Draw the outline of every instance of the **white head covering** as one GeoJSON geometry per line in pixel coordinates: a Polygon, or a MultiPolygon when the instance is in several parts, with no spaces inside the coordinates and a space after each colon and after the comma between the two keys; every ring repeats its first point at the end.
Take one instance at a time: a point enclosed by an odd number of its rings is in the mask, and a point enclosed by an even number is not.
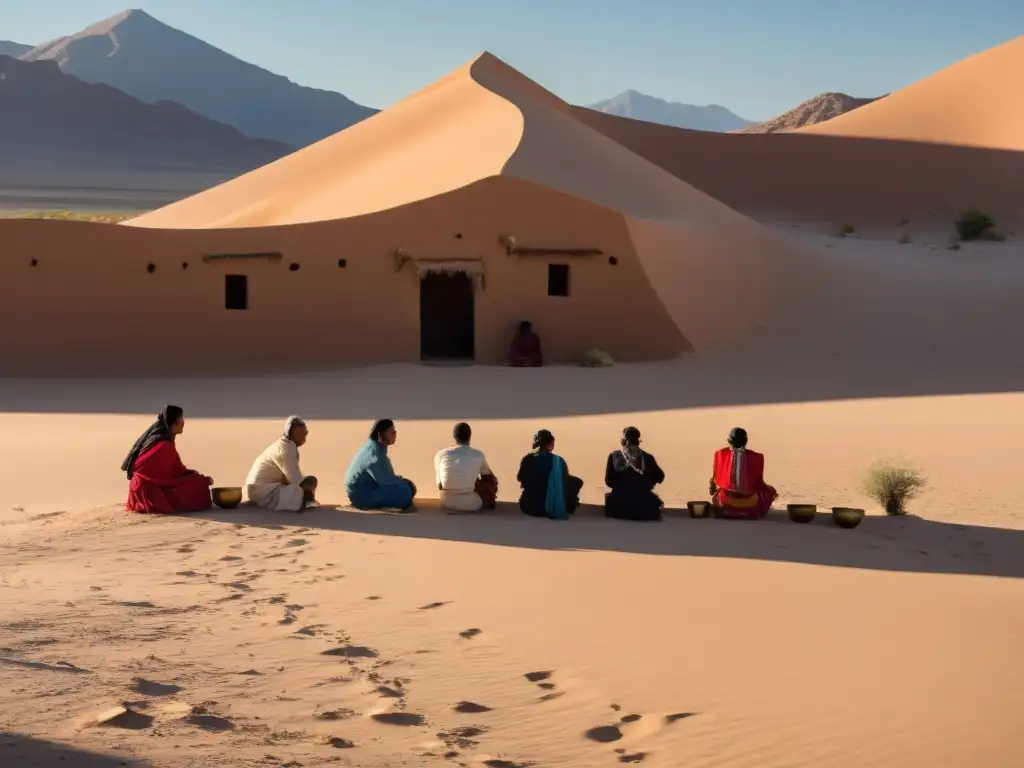
{"type": "Polygon", "coordinates": [[[286,438],[289,438],[293,428],[306,426],[305,421],[297,415],[290,415],[285,423],[283,433],[286,438]]]}

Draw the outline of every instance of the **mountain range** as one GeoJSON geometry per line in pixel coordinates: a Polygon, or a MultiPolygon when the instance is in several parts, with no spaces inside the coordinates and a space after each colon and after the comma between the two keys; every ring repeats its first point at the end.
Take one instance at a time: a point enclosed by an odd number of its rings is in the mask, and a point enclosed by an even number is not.
{"type": "Polygon", "coordinates": [[[233,56],[193,36],[164,24],[141,10],[128,10],[72,34],[37,46],[21,55],[25,61],[54,60],[64,72],[90,83],[104,83],[146,102],[174,101],[206,117],[231,126],[248,136],[277,140],[296,147],[306,146],[374,114],[378,111],[358,104],[339,93],[306,87],[233,56]]]}
{"type": "Polygon", "coordinates": [[[233,127],[215,122],[173,102],[146,103],[110,86],[86,83],[63,72],[54,61],[26,61],[0,55],[0,154],[5,169],[29,166],[66,172],[81,169],[147,171],[194,169],[199,170],[221,169],[243,171],[271,162],[289,153],[293,148],[278,141],[248,138],[233,127]]]}
{"type": "MultiPolygon", "coordinates": [[[[0,64],[0,113],[5,117],[0,123],[0,157],[57,169],[68,162],[98,167],[112,164],[120,168],[131,156],[139,163],[165,168],[248,168],[318,141],[375,114],[378,110],[355,103],[340,93],[307,87],[229,54],[185,32],[169,26],[140,10],[127,10],[75,33],[35,46],[0,40],[0,54],[20,58],[0,64]],[[35,68],[17,68],[18,62],[35,68]]],[[[822,94],[765,123],[753,123],[718,105],[700,106],[671,102],[630,89],[612,98],[590,105],[593,110],[637,120],[705,131],[761,133],[792,130],[827,120],[873,101],[834,93],[822,94]]]]}
{"type": "Polygon", "coordinates": [[[32,46],[5,40],[0,40],[0,55],[4,55],[14,57],[19,57],[31,51],[32,46]]]}
{"type": "Polygon", "coordinates": [[[671,102],[633,90],[628,90],[611,98],[586,106],[590,109],[608,114],[677,127],[708,131],[725,132],[740,130],[753,125],[752,121],[742,118],[720,105],[699,106],[676,102],[671,102]]]}
{"type": "Polygon", "coordinates": [[[828,121],[885,97],[859,98],[836,92],[828,92],[816,96],[803,102],[798,106],[767,121],[751,125],[735,132],[763,134],[790,131],[828,121]]]}

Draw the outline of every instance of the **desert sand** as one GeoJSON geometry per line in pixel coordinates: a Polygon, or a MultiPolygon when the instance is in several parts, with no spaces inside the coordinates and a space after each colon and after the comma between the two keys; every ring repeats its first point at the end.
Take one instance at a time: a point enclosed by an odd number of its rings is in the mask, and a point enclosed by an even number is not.
{"type": "Polygon", "coordinates": [[[831,353],[806,332],[802,353],[769,336],[756,348],[608,369],[385,366],[296,376],[113,380],[4,380],[1,387],[0,456],[10,474],[0,493],[3,520],[0,658],[8,684],[0,695],[8,754],[49,766],[87,757],[97,766],[417,765],[600,766],[632,761],[655,766],[1011,766],[1023,757],[1024,669],[1017,640],[1024,629],[1024,514],[1011,493],[1018,479],[1014,462],[991,462],[992,443],[1024,430],[1019,371],[996,344],[978,349],[977,334],[993,331],[995,316],[977,313],[983,297],[1020,288],[1024,273],[1010,243],[948,251],[917,231],[914,243],[899,245],[892,231],[843,237],[775,224],[830,260],[859,262],[861,279],[892,290],[861,316],[842,316],[849,353],[831,353]],[[692,520],[675,514],[659,525],[604,520],[593,506],[566,525],[527,519],[515,512],[513,472],[536,427],[551,428],[571,469],[585,479],[584,502],[600,504],[604,456],[625,424],[636,424],[669,476],[661,494],[671,509],[704,495],[712,451],[734,423],[747,426],[786,502],[864,505],[870,516],[856,531],[840,531],[824,515],[809,526],[793,525],[779,512],[761,524],[692,520]],[[309,417],[312,432],[302,465],[321,478],[323,507],[295,517],[240,509],[157,520],[121,511],[126,482],[116,468],[133,439],[167,401],[183,404],[190,420],[179,445],[185,462],[233,485],[292,410],[309,417]],[[345,508],[342,473],[373,419],[386,414],[399,422],[393,462],[423,489],[419,516],[367,515],[345,508]],[[502,483],[500,511],[476,517],[440,515],[431,499],[431,459],[458,418],[469,418],[502,483]],[[925,472],[930,486],[905,518],[888,518],[857,489],[861,473],[873,460],[902,458],[925,472]],[[899,273],[916,274],[927,258],[935,274],[920,285],[919,304],[897,303],[899,273]],[[944,315],[924,311],[939,283],[959,285],[965,304],[944,315]],[[134,713],[101,727],[89,721],[126,701],[134,713]],[[931,323],[938,353],[905,344],[931,323]],[[901,305],[908,324],[885,344],[883,331],[901,305]],[[971,345],[970,372],[956,374],[971,345]]]}
{"type": "MultiPolygon", "coordinates": [[[[1024,265],[1016,242],[969,244],[951,251],[943,227],[897,213],[840,238],[827,222],[810,227],[799,204],[757,224],[619,146],[611,133],[583,130],[581,114],[485,61],[473,77],[458,76],[419,97],[446,100],[496,128],[487,145],[467,146],[466,163],[400,190],[410,198],[494,173],[516,176],[620,211],[660,301],[700,351],[672,360],[602,369],[395,365],[248,376],[122,377],[0,379],[0,559],[0,717],[3,759],[15,765],[160,766],[603,766],[634,763],[669,768],[908,768],[1008,766],[1024,763],[1024,659],[1024,516],[1019,503],[1015,439],[1024,427],[1023,325],[1024,265]],[[186,464],[235,486],[290,412],[306,416],[312,429],[301,463],[320,479],[321,508],[298,515],[273,515],[246,508],[156,519],[123,512],[126,481],[117,468],[133,440],[166,402],[182,405],[189,421],[178,445],[186,464]],[[712,454],[734,424],[746,427],[785,503],[864,506],[870,515],[855,531],[840,530],[823,514],[809,526],[794,525],[779,511],[757,524],[688,519],[678,508],[705,495],[712,454]],[[624,426],[635,424],[669,476],[660,493],[672,513],[662,524],[621,523],[600,517],[604,460],[624,426]],[[422,489],[416,515],[361,514],[345,507],[342,473],[375,417],[397,420],[393,464],[422,489]],[[537,427],[551,428],[571,469],[585,480],[581,515],[567,524],[526,518],[516,512],[514,470],[537,427]],[[501,480],[499,511],[475,516],[441,514],[435,507],[431,458],[463,418],[501,480]],[[679,256],[682,243],[741,273],[767,254],[776,301],[757,307],[755,329],[696,302],[713,271],[679,256]],[[858,488],[865,468],[888,457],[921,469],[930,484],[905,517],[887,518],[858,488]],[[542,153],[546,141],[567,154],[542,153]]],[[[138,221],[144,227],[221,227],[297,223],[402,203],[369,175],[362,198],[338,176],[293,204],[274,190],[283,168],[314,170],[327,143],[138,221]]],[[[435,141],[458,139],[458,121],[432,126],[413,98],[398,106],[419,121],[419,134],[382,113],[351,129],[350,142],[380,167],[369,138],[375,123],[420,156],[435,141]]],[[[731,136],[743,142],[795,137],[731,136]]],[[[632,307],[612,307],[627,324],[632,307]]]]}

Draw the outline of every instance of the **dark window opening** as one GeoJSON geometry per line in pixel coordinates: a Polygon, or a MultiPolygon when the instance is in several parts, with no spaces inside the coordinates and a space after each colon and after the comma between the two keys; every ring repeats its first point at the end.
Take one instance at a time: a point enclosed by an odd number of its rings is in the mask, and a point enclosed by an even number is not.
{"type": "Polygon", "coordinates": [[[339,268],[343,268],[347,267],[347,263],[346,259],[343,258],[338,260],[338,266],[339,268]]]}
{"type": "Polygon", "coordinates": [[[608,259],[608,263],[613,266],[617,265],[618,261],[617,257],[611,255],[608,259]]]}
{"type": "Polygon", "coordinates": [[[150,262],[147,266],[147,270],[150,274],[154,273],[156,268],[155,264],[151,263],[150,262]]]}
{"type": "Polygon", "coordinates": [[[189,266],[188,262],[182,262],[182,268],[183,270],[187,270],[189,266]]]}
{"type": "Polygon", "coordinates": [[[30,262],[30,266],[34,267],[38,266],[38,261],[36,258],[32,258],[30,262]]]}
{"type": "Polygon", "coordinates": [[[289,266],[289,270],[295,272],[293,271],[297,271],[300,269],[300,265],[297,263],[291,263],[289,266]]]}
{"type": "Polygon", "coordinates": [[[548,264],[548,296],[569,297],[569,265],[557,264],[548,264]]]}
{"type": "Polygon", "coordinates": [[[245,310],[248,308],[247,283],[247,276],[243,275],[225,275],[225,308],[231,310],[245,310]]]}

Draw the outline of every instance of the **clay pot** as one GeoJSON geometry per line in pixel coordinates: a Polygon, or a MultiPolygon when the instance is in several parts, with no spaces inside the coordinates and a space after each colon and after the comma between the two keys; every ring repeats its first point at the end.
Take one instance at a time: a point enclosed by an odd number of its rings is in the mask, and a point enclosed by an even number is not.
{"type": "Polygon", "coordinates": [[[691,501],[686,503],[691,518],[706,518],[710,516],[711,501],[691,501]]]}
{"type": "Polygon", "coordinates": [[[816,515],[817,507],[813,504],[789,504],[787,507],[788,515],[790,520],[797,523],[808,523],[812,521],[816,515]]]}

